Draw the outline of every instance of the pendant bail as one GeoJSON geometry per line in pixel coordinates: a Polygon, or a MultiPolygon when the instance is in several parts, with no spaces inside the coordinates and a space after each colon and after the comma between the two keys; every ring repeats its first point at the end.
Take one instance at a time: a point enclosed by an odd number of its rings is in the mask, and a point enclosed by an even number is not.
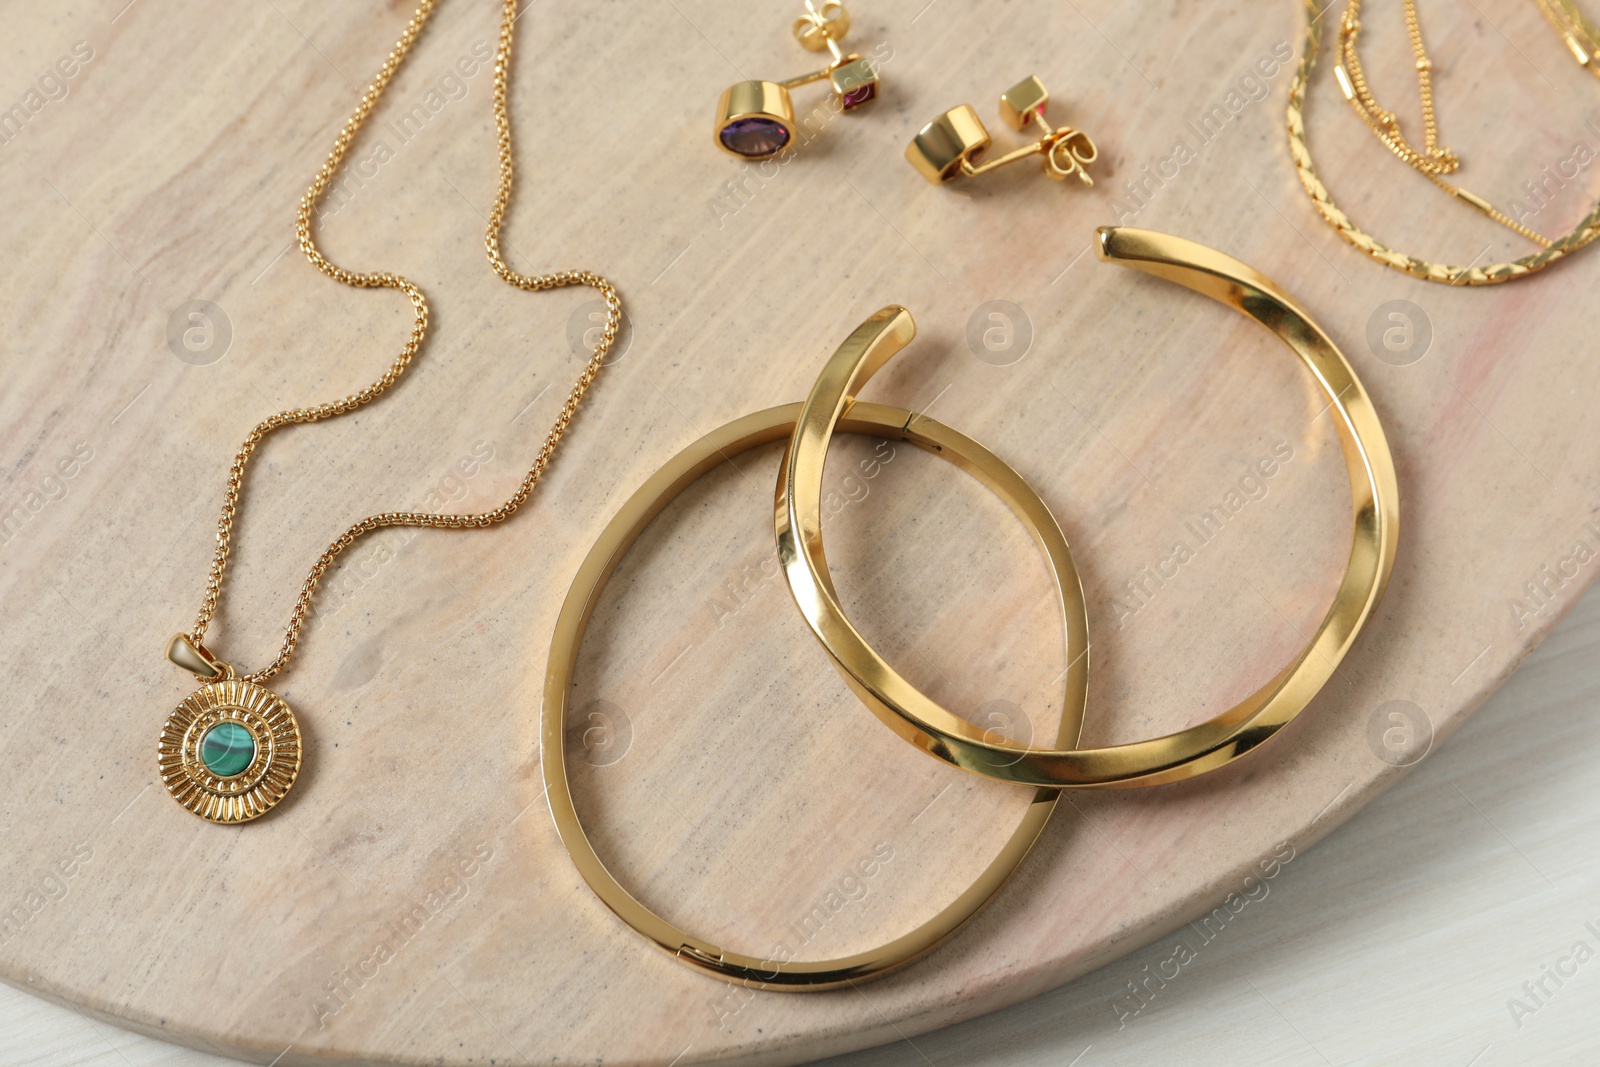
{"type": "Polygon", "coordinates": [[[165,655],[172,662],[206,681],[224,680],[234,677],[233,668],[210,652],[203,644],[192,640],[187,634],[179,633],[170,638],[165,655]]]}

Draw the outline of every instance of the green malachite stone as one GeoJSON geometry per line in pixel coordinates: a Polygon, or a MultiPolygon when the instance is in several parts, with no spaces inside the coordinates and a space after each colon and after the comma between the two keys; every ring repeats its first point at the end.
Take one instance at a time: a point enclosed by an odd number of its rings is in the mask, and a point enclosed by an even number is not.
{"type": "Polygon", "coordinates": [[[205,733],[200,744],[200,758],[209,771],[219,777],[229,777],[241,773],[250,765],[255,755],[255,740],[250,731],[242,725],[234,722],[223,722],[214,726],[205,733]]]}

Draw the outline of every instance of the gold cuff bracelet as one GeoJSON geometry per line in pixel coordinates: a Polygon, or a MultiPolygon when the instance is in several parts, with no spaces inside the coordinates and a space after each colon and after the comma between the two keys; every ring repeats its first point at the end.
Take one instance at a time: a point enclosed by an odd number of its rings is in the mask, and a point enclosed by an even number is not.
{"type": "MultiPolygon", "coordinates": [[[[638,489],[605,528],[580,567],[558,616],[549,656],[542,716],[541,763],[551,811],[560,837],[585,881],[619,918],[677,959],[712,976],[752,987],[781,990],[820,990],[887,973],[937,946],[978,913],[995,896],[1034,844],[1061,794],[1058,790],[1039,790],[1013,834],[976,881],[931,919],[885,945],[846,957],[819,961],[770,960],[732,952],[698,939],[651,911],[623,887],[601,861],[578,819],[567,778],[564,731],[574,667],[589,617],[606,583],[634,541],[667,504],[703,474],[736,455],[789,436],[802,409],[797,402],[751,414],[720,427],[686,447],[638,489]]],[[[1056,743],[1068,747],[1079,740],[1087,687],[1087,618],[1081,585],[1065,538],[1046,505],[1016,472],[978,443],[937,422],[896,408],[861,403],[835,424],[844,431],[910,441],[973,474],[999,496],[1029,529],[1050,567],[1064,611],[1068,668],[1062,718],[1056,743]]]]}
{"type": "Polygon", "coordinates": [[[926,697],[881,658],[845,616],[830,578],[822,543],[821,485],[829,441],[840,420],[850,413],[859,389],[916,334],[910,312],[888,306],[859,327],[834,354],[813,387],[795,428],[777,487],[776,525],[779,559],[794,598],[811,629],[863,702],[901,737],[945,762],[990,778],[1039,787],[1134,787],[1182,780],[1221,767],[1263,743],[1296,716],[1331,677],[1382,594],[1392,568],[1397,540],[1398,492],[1392,458],[1376,412],[1350,365],[1320,327],[1270,280],[1248,266],[1209,247],[1157,232],[1105,227],[1097,235],[1100,258],[1168,279],[1241,312],[1270,329],[1299,357],[1320,388],[1336,421],[1352,490],[1353,538],[1346,572],[1332,604],[1308,646],[1274,678],[1233,708],[1204,723],[1161,737],[1104,748],[1045,750],[987,738],[982,730],[926,697]]]}

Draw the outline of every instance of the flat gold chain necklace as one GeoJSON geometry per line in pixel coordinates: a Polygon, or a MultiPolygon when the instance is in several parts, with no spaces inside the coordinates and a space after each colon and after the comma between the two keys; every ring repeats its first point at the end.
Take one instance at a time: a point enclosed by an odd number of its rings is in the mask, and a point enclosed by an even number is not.
{"type": "Polygon", "coordinates": [[[293,713],[281,698],[261,684],[278,674],[293,656],[320,578],[345,549],[373,530],[396,526],[474,529],[500,523],[516,512],[537,485],[618,333],[622,312],[619,294],[604,277],[585,271],[528,276],[511,269],[500,252],[499,234],[513,191],[513,157],[507,94],[517,0],[504,0],[493,90],[499,161],[499,187],[486,230],[486,250],[494,272],[507,283],[523,290],[546,290],[581,284],[598,289],[608,308],[603,334],[566,399],[533,464],[510,499],[490,511],[467,514],[388,512],[369,516],[348,527],[316,560],[302,585],[277,657],[263,669],[241,675],[202,641],[217,609],[228,563],[246,464],[266,435],[285,425],[314,422],[348,413],[373,401],[395,384],[421,349],[428,323],[428,304],[422,291],[405,277],[388,272],[356,273],[335,265],[320,252],[312,235],[312,217],[319,200],[334,179],[354,139],[410,51],[435,7],[435,0],[422,1],[341,131],[298,208],[298,245],[313,265],[332,279],[354,287],[399,289],[410,299],[416,318],[407,343],[380,377],[364,389],[334,401],[280,412],[259,423],[246,438],[230,466],[207,588],[192,631],[172,637],[166,655],[206,683],[168,716],[158,746],[158,770],[169,793],[189,811],[215,823],[241,823],[265,814],[285,796],[298,776],[302,756],[301,735],[293,713]]]}

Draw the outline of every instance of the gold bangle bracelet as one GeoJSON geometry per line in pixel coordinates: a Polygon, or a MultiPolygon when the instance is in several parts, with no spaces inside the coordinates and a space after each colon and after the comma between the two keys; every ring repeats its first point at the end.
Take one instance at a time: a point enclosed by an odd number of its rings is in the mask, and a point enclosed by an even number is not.
{"type": "MultiPolygon", "coordinates": [[[[623,887],[601,861],[578,818],[567,777],[564,731],[577,655],[591,614],[606,583],[631,545],[667,504],[703,474],[737,454],[789,437],[802,408],[796,403],[754,413],[720,427],[686,447],[638,489],[605,528],[580,567],[560,611],[551,643],[542,715],[541,762],[549,803],[559,836],[587,884],[621,920],[685,964],[728,981],[766,989],[803,991],[827,989],[886,973],[933,949],[978,913],[993,898],[1033,846],[1061,794],[1058,790],[1039,790],[1015,831],[983,873],[953,902],[912,931],[880,947],[842,958],[818,961],[764,959],[728,951],[693,936],[650,910],[623,887]]],[[[937,422],[897,408],[861,404],[838,424],[844,431],[908,441],[958,465],[994,491],[1030,531],[1050,567],[1064,611],[1068,668],[1062,718],[1056,743],[1068,747],[1079,740],[1087,689],[1087,615],[1081,585],[1065,538],[1047,506],[1016,472],[978,443],[937,422]]]]}
{"type": "Polygon", "coordinates": [[[1381,595],[1392,568],[1397,539],[1398,491],[1390,452],[1376,412],[1349,364],[1326,334],[1276,284],[1243,263],[1203,245],[1152,231],[1103,227],[1097,240],[1100,258],[1165,278],[1242,312],[1270,329],[1300,358],[1321,389],[1335,418],[1352,488],[1354,529],[1347,569],[1334,601],[1308,646],[1266,685],[1220,716],[1178,732],[1138,742],[1102,748],[1047,750],[988,740],[977,727],[934,702],[892,669],[846,618],[830,578],[822,544],[821,483],[830,438],[839,420],[851,411],[857,391],[916,334],[912,316],[902,308],[887,307],[861,325],[834,354],[815,383],[796,426],[779,479],[775,520],[779,555],[792,595],[812,630],[863,702],[898,735],[937,758],[986,777],[1039,787],[1134,787],[1182,780],[1221,767],[1266,741],[1304,709],[1336,669],[1381,595]]]}

